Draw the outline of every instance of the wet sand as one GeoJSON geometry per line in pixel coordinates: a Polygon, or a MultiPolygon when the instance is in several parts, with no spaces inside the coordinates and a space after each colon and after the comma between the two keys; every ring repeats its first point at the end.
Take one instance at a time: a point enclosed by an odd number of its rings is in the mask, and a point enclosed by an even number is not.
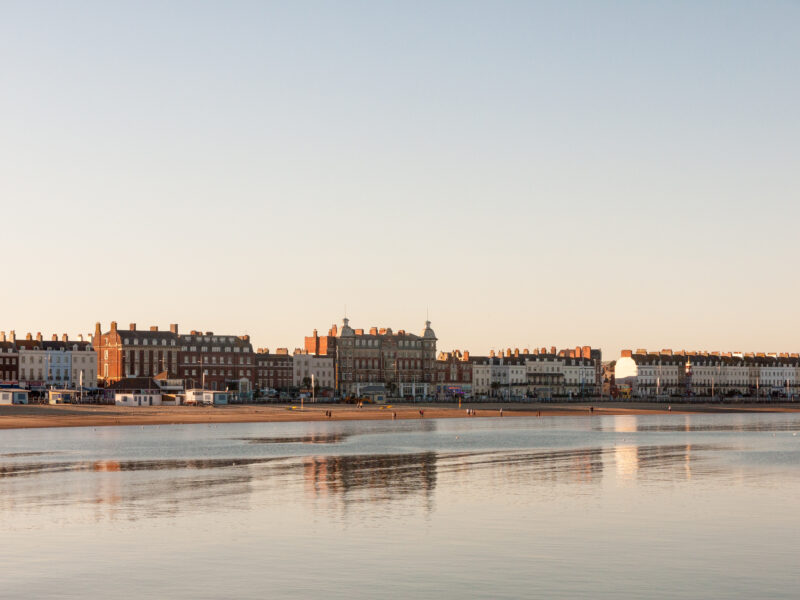
{"type": "Polygon", "coordinates": [[[666,403],[615,403],[605,402],[600,404],[465,404],[461,409],[454,405],[419,405],[365,406],[360,409],[352,405],[307,405],[301,410],[299,405],[234,405],[211,407],[177,406],[147,407],[131,407],[76,405],[32,405],[0,406],[0,429],[53,427],[106,426],[255,422],[337,421],[348,420],[392,420],[395,413],[397,419],[466,418],[501,418],[500,409],[502,408],[502,418],[521,416],[584,416],[662,414],[800,412],[800,404],[674,404],[670,412],[666,403]],[[467,409],[473,410],[475,415],[467,415],[467,409]],[[332,417],[326,416],[326,411],[331,411],[332,417]]]}

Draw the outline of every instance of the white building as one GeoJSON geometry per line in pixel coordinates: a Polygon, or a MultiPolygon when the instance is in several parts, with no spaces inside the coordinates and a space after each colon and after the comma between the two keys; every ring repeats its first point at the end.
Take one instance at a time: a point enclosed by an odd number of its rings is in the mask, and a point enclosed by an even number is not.
{"type": "Polygon", "coordinates": [[[152,391],[143,391],[138,393],[116,393],[114,397],[116,406],[158,406],[162,405],[162,395],[160,392],[152,391]]]}
{"type": "Polygon", "coordinates": [[[224,405],[228,404],[230,399],[234,397],[235,393],[233,392],[210,390],[194,389],[186,390],[185,397],[186,404],[203,405],[224,405]]]}
{"type": "Polygon", "coordinates": [[[296,387],[304,387],[303,382],[307,377],[310,381],[313,375],[314,384],[322,388],[334,389],[335,383],[335,370],[333,357],[325,356],[319,356],[302,352],[296,352],[293,357],[292,363],[293,371],[293,385],[296,387]]]}
{"type": "Polygon", "coordinates": [[[669,396],[765,396],[796,395],[798,391],[800,364],[800,354],[756,354],[671,351],[650,352],[640,349],[635,352],[625,349],[615,366],[615,377],[618,382],[625,378],[631,378],[633,394],[638,397],[669,396]]]}
{"type": "Polygon", "coordinates": [[[85,388],[97,388],[97,355],[91,343],[82,341],[70,341],[65,333],[60,341],[55,334],[50,341],[44,341],[40,332],[35,338],[29,333],[24,340],[16,340],[18,352],[20,383],[32,387],[56,387],[68,389],[85,388]]]}

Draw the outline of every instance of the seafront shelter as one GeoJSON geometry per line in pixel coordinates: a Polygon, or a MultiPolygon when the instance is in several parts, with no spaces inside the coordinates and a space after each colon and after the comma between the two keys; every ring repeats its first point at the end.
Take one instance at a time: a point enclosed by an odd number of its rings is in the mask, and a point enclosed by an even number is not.
{"type": "Polygon", "coordinates": [[[48,390],[48,403],[52,405],[57,404],[68,404],[77,403],[79,396],[79,392],[75,390],[48,390]]]}
{"type": "Polygon", "coordinates": [[[116,406],[158,406],[162,405],[162,393],[155,391],[146,391],[148,392],[134,393],[116,393],[114,398],[116,406]]]}
{"type": "Polygon", "coordinates": [[[23,405],[28,404],[28,390],[26,390],[15,388],[9,388],[5,389],[0,389],[0,405],[9,405],[16,404],[23,405]]]}

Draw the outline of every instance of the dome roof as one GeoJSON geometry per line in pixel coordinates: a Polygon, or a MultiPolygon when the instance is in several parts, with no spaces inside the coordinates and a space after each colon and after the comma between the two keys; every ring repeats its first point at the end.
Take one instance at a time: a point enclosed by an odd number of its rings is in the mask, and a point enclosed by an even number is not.
{"type": "Polygon", "coordinates": [[[422,334],[423,337],[427,339],[436,339],[436,336],[434,332],[431,327],[431,323],[428,319],[428,321],[426,321],[426,326],[422,334]]]}
{"type": "Polygon", "coordinates": [[[343,319],[343,324],[342,328],[340,332],[340,337],[349,336],[354,336],[355,334],[353,329],[349,325],[349,321],[348,317],[343,319]]]}

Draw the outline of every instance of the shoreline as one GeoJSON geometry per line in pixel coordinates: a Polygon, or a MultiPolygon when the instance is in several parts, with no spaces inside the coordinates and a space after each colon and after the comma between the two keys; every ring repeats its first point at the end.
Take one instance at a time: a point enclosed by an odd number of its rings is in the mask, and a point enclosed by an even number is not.
{"type": "Polygon", "coordinates": [[[15,429],[67,427],[132,426],[185,424],[338,421],[365,420],[392,420],[396,413],[396,420],[456,418],[502,418],[510,417],[593,416],[667,414],[770,413],[800,412],[800,405],[784,403],[778,404],[674,404],[670,412],[668,403],[622,402],[607,402],[595,404],[573,404],[541,403],[509,404],[489,403],[464,405],[461,409],[454,405],[419,404],[415,405],[406,404],[381,406],[368,405],[360,409],[353,405],[309,404],[301,411],[299,405],[232,405],[212,407],[179,406],[143,407],[121,407],[105,405],[0,405],[0,429],[15,429]],[[474,411],[474,415],[467,415],[467,409],[474,411]],[[331,411],[332,417],[326,417],[326,411],[331,411]]]}

